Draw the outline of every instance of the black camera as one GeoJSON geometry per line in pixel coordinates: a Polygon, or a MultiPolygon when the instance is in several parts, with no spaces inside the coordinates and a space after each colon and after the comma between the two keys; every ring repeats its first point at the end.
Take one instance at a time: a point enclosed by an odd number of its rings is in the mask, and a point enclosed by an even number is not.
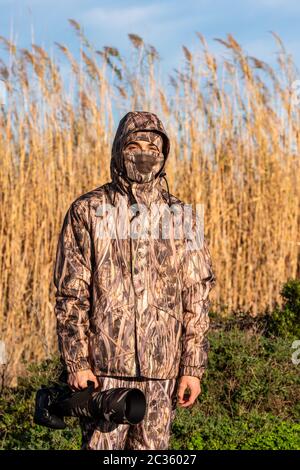
{"type": "Polygon", "coordinates": [[[64,420],[65,416],[85,417],[117,424],[137,424],[144,418],[146,407],[146,401],[144,393],[139,388],[127,388],[123,387],[110,389],[98,392],[94,390],[94,382],[88,381],[88,387],[81,391],[73,392],[69,386],[56,384],[52,387],[41,386],[43,387],[36,392],[34,423],[54,429],[63,429],[67,426],[64,420]]]}

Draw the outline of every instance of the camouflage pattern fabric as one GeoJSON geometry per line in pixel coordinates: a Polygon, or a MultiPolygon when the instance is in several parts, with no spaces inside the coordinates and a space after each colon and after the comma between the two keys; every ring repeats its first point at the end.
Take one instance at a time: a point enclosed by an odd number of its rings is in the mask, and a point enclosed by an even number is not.
{"type": "Polygon", "coordinates": [[[165,160],[164,155],[162,152],[163,141],[160,135],[151,131],[146,132],[138,131],[137,132],[131,133],[124,139],[123,150],[123,154],[124,164],[126,172],[126,176],[132,181],[143,183],[151,181],[161,169],[165,160]],[[142,140],[151,144],[151,151],[147,152],[138,152],[130,150],[130,143],[134,142],[137,143],[142,140]]]}
{"type": "MultiPolygon", "coordinates": [[[[170,147],[169,139],[162,123],[155,114],[141,111],[127,113],[120,122],[112,145],[111,172],[112,181],[85,193],[72,202],[65,216],[58,242],[54,275],[56,290],[55,312],[57,320],[58,341],[62,360],[69,373],[91,368],[96,375],[169,380],[182,375],[202,376],[207,364],[208,343],[206,335],[209,327],[209,293],[216,281],[206,240],[195,249],[188,249],[192,240],[184,234],[180,237],[175,236],[175,220],[170,204],[176,208],[183,208],[184,202],[166,192],[163,174],[170,147]],[[134,136],[134,132],[142,132],[155,140],[160,135],[164,162],[159,172],[149,181],[140,183],[127,180],[123,148],[134,136]],[[158,207],[157,218],[161,227],[161,211],[170,211],[169,221],[165,226],[168,237],[143,236],[143,211],[131,213],[129,208],[135,203],[147,208],[158,207]],[[117,224],[121,219],[130,225],[130,236],[120,237],[116,230],[115,237],[103,236],[103,224],[113,221],[117,224]],[[107,210],[108,205],[115,210],[107,210]]],[[[193,228],[197,218],[193,212],[193,228]]]]}
{"type": "Polygon", "coordinates": [[[176,413],[176,400],[178,385],[178,380],[174,379],[164,380],[157,380],[141,378],[137,379],[109,377],[98,377],[100,384],[101,390],[105,390],[118,387],[139,388],[144,392],[146,399],[146,410],[144,418],[141,422],[135,425],[129,424],[115,424],[100,422],[87,418],[81,418],[80,423],[82,434],[82,450],[153,450],[168,449],[170,436],[171,427],[176,413]]]}

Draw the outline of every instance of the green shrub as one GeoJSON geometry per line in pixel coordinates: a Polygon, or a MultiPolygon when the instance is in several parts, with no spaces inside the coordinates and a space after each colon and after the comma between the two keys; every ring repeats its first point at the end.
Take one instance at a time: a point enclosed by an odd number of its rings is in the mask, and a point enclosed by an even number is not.
{"type": "Polygon", "coordinates": [[[209,336],[211,345],[208,369],[203,378],[201,386],[202,391],[194,407],[189,410],[177,408],[177,414],[172,427],[171,449],[300,449],[300,424],[300,377],[296,366],[291,361],[291,343],[289,339],[278,337],[266,337],[249,330],[243,331],[236,325],[227,330],[212,331],[209,336]]]}
{"type": "MultiPolygon", "coordinates": [[[[247,450],[251,449],[256,450],[300,450],[300,424],[282,421],[277,417],[270,414],[265,414],[259,415],[252,411],[247,417],[236,417],[232,419],[225,415],[221,416],[212,416],[208,418],[203,415],[197,422],[197,427],[184,442],[178,438],[172,437],[172,448],[194,450],[247,450]]],[[[176,431],[177,422],[173,426],[176,431]]]]}
{"type": "Polygon", "coordinates": [[[268,313],[268,331],[273,334],[285,337],[292,337],[300,339],[300,279],[290,279],[284,284],[280,293],[283,298],[284,302],[282,309],[277,306],[271,313],[268,313]]]}
{"type": "MultiPolygon", "coordinates": [[[[170,445],[171,449],[300,449],[299,435],[300,409],[300,377],[296,366],[291,359],[291,339],[289,335],[276,336],[272,335],[266,336],[251,322],[242,320],[241,325],[234,319],[222,322],[215,318],[215,327],[209,333],[210,347],[208,368],[201,383],[202,392],[191,410],[178,407],[176,417],[173,423],[170,445]]],[[[53,381],[57,381],[62,369],[59,358],[55,357],[38,365],[30,366],[26,377],[19,379],[17,389],[5,389],[0,397],[0,449],[80,449],[81,433],[76,418],[67,418],[68,428],[56,431],[33,424],[34,403],[36,390],[43,384],[50,385],[53,381]]]]}

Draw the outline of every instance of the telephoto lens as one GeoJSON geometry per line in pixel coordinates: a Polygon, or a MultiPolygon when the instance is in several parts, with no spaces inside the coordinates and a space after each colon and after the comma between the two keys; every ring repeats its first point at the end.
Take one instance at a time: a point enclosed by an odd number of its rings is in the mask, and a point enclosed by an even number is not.
{"type": "Polygon", "coordinates": [[[36,393],[36,403],[34,419],[35,423],[55,429],[63,429],[67,426],[64,422],[63,417],[67,416],[80,418],[84,417],[93,419],[102,423],[113,424],[137,424],[143,420],[146,409],[146,401],[144,393],[139,388],[130,388],[120,387],[98,392],[94,390],[94,383],[88,380],[88,387],[81,391],[76,392],[72,392],[70,388],[62,387],[55,387],[49,388],[43,387],[36,393]]]}
{"type": "Polygon", "coordinates": [[[91,400],[91,407],[92,415],[96,417],[103,418],[107,421],[116,423],[117,424],[138,424],[144,418],[146,407],[146,401],[144,393],[139,388],[125,388],[121,387],[119,388],[109,389],[105,391],[96,393],[91,400]]]}
{"type": "Polygon", "coordinates": [[[85,390],[73,393],[71,397],[58,402],[51,407],[51,411],[58,415],[82,417],[87,417],[95,419],[101,419],[118,424],[137,424],[144,418],[146,406],[146,401],[144,393],[140,389],[134,388],[128,388],[122,387],[109,389],[104,391],[94,392],[94,383],[88,380],[88,386],[85,390]]]}

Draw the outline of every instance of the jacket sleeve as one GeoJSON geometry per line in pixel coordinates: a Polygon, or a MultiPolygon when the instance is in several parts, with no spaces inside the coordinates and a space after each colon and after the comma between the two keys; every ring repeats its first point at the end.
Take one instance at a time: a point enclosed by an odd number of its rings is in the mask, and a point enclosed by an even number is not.
{"type": "Polygon", "coordinates": [[[185,375],[196,376],[201,380],[207,365],[208,358],[209,342],[206,335],[209,329],[209,316],[208,314],[210,306],[209,293],[216,283],[216,277],[213,271],[212,263],[210,253],[204,238],[201,243],[197,241],[196,249],[188,244],[187,245],[183,260],[183,288],[182,292],[183,314],[182,350],[179,374],[181,376],[185,375]]]}
{"type": "Polygon", "coordinates": [[[58,241],[54,274],[54,283],[56,287],[55,313],[57,321],[58,344],[62,362],[69,373],[90,368],[88,349],[88,340],[90,305],[91,259],[91,242],[84,210],[76,200],[71,205],[65,216],[63,224],[58,241]]]}

